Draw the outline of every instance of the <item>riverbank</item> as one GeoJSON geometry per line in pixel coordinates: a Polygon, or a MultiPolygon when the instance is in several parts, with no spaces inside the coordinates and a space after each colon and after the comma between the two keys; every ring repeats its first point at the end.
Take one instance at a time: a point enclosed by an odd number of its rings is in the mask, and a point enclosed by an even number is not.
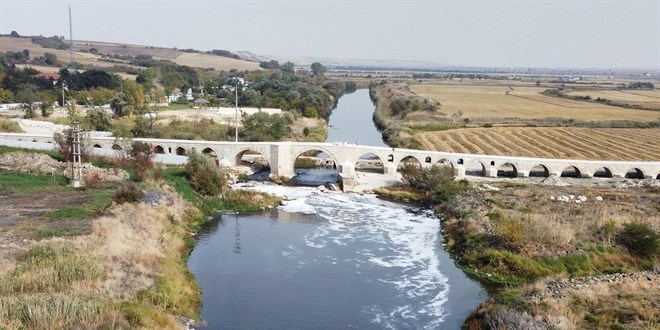
{"type": "Polygon", "coordinates": [[[125,181],[118,183],[88,183],[87,187],[79,189],[68,188],[66,178],[48,174],[29,174],[7,171],[0,172],[0,198],[6,202],[11,200],[12,209],[5,209],[0,228],[0,243],[2,247],[0,278],[0,323],[9,328],[64,328],[75,327],[96,328],[100,327],[121,328],[132,327],[178,329],[198,318],[201,301],[200,290],[186,265],[188,255],[195,242],[193,237],[212,212],[225,209],[246,211],[262,210],[277,204],[280,200],[263,194],[229,191],[222,197],[204,197],[195,193],[185,178],[185,169],[167,168],[152,173],[163,178],[141,182],[125,181]]]}
{"type": "Polygon", "coordinates": [[[660,296],[660,289],[657,285],[660,218],[657,211],[660,200],[657,180],[594,179],[556,180],[529,179],[526,183],[505,179],[469,182],[459,185],[433,186],[426,190],[414,189],[414,178],[404,175],[408,188],[401,191],[384,191],[392,196],[403,196],[436,205],[436,210],[445,214],[443,227],[447,248],[464,271],[491,288],[491,298],[476,310],[465,324],[469,329],[508,328],[544,329],[550,327],[562,329],[624,327],[658,327],[658,309],[647,304],[660,296]],[[636,280],[622,282],[623,277],[636,280]]]}

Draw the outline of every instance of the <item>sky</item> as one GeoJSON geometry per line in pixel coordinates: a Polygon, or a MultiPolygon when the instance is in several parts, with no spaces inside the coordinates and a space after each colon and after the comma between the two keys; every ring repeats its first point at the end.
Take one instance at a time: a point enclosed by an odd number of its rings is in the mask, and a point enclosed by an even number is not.
{"type": "Polygon", "coordinates": [[[354,59],[403,60],[426,61],[450,65],[535,68],[639,68],[660,70],[660,0],[506,0],[410,0],[377,1],[367,0],[262,0],[226,1],[218,0],[126,1],[79,0],[59,1],[0,0],[0,33],[7,34],[14,30],[23,35],[69,35],[68,6],[73,13],[73,39],[116,42],[203,50],[222,49],[234,51],[245,50],[261,55],[288,55],[354,59]]]}

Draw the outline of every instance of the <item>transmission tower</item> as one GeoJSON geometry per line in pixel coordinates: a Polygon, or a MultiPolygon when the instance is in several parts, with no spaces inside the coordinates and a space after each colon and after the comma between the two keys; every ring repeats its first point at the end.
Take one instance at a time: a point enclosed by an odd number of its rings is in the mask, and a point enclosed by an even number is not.
{"type": "Polygon", "coordinates": [[[73,43],[72,30],[72,21],[71,8],[69,5],[68,9],[69,15],[69,19],[70,39],[70,51],[71,61],[70,66],[75,69],[76,65],[74,59],[73,43]]]}
{"type": "Polygon", "coordinates": [[[82,186],[82,173],[81,150],[81,133],[80,124],[78,121],[74,121],[72,131],[71,129],[72,152],[73,157],[72,168],[72,174],[70,182],[70,186],[76,188],[82,186]]]}

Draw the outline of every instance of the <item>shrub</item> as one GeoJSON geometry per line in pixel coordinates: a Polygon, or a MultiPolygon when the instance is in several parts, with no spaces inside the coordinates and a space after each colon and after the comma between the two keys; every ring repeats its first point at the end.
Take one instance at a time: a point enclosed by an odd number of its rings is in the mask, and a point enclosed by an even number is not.
{"type": "Polygon", "coordinates": [[[657,254],[660,249],[660,234],[653,229],[649,223],[638,221],[624,224],[623,229],[619,236],[621,243],[628,248],[629,251],[634,254],[645,257],[651,257],[657,254]]]}
{"type": "Polygon", "coordinates": [[[187,173],[187,177],[195,191],[203,195],[214,196],[223,192],[223,188],[227,181],[225,176],[216,169],[207,156],[199,153],[193,149],[188,156],[188,162],[185,167],[187,173]]]}
{"type": "Polygon", "coordinates": [[[9,119],[0,118],[0,132],[19,133],[23,133],[23,131],[20,127],[18,123],[9,119]]]}
{"type": "Polygon", "coordinates": [[[153,168],[153,163],[152,158],[154,154],[153,150],[150,145],[142,142],[133,142],[129,153],[131,158],[131,163],[135,168],[135,172],[137,177],[141,182],[148,178],[149,174],[149,170],[153,168]]]}
{"type": "Polygon", "coordinates": [[[141,201],[144,194],[142,190],[135,184],[131,182],[125,182],[120,184],[112,200],[118,204],[129,203],[133,203],[141,201]]]}
{"type": "Polygon", "coordinates": [[[102,180],[98,172],[92,172],[85,176],[83,179],[85,186],[91,187],[95,187],[99,185],[100,184],[102,180]]]}
{"type": "Polygon", "coordinates": [[[428,168],[421,168],[415,165],[410,164],[406,164],[401,172],[404,183],[414,189],[429,192],[428,196],[431,202],[438,204],[450,202],[457,195],[466,189],[467,185],[465,181],[455,181],[452,168],[447,166],[441,166],[435,165],[428,168]]]}

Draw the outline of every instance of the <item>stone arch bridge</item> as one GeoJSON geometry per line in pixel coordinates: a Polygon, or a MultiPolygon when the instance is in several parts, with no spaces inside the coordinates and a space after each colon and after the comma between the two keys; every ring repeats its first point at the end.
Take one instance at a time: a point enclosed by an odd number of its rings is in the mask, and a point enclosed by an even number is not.
{"type": "MultiPolygon", "coordinates": [[[[301,155],[311,151],[322,151],[334,162],[343,181],[345,190],[350,190],[354,183],[356,163],[364,156],[376,157],[383,163],[383,175],[395,175],[399,166],[406,161],[416,161],[424,167],[429,167],[435,164],[445,164],[453,167],[455,176],[464,177],[467,170],[473,170],[474,174],[489,177],[496,177],[506,171],[506,176],[527,177],[531,173],[542,176],[561,176],[567,169],[576,177],[594,177],[592,176],[651,178],[660,179],[660,161],[617,161],[595,160],[555,159],[454,153],[344,144],[289,142],[232,142],[136,138],[132,141],[139,141],[151,145],[156,153],[179,155],[184,156],[193,149],[217,158],[219,165],[232,166],[240,165],[241,158],[247,153],[263,155],[270,165],[271,176],[294,177],[294,161],[301,155]]],[[[88,141],[95,147],[100,148],[125,149],[129,141],[107,137],[89,137],[88,141]]],[[[0,133],[0,139],[20,140],[30,142],[52,143],[52,136],[9,133],[0,133]]]]}

